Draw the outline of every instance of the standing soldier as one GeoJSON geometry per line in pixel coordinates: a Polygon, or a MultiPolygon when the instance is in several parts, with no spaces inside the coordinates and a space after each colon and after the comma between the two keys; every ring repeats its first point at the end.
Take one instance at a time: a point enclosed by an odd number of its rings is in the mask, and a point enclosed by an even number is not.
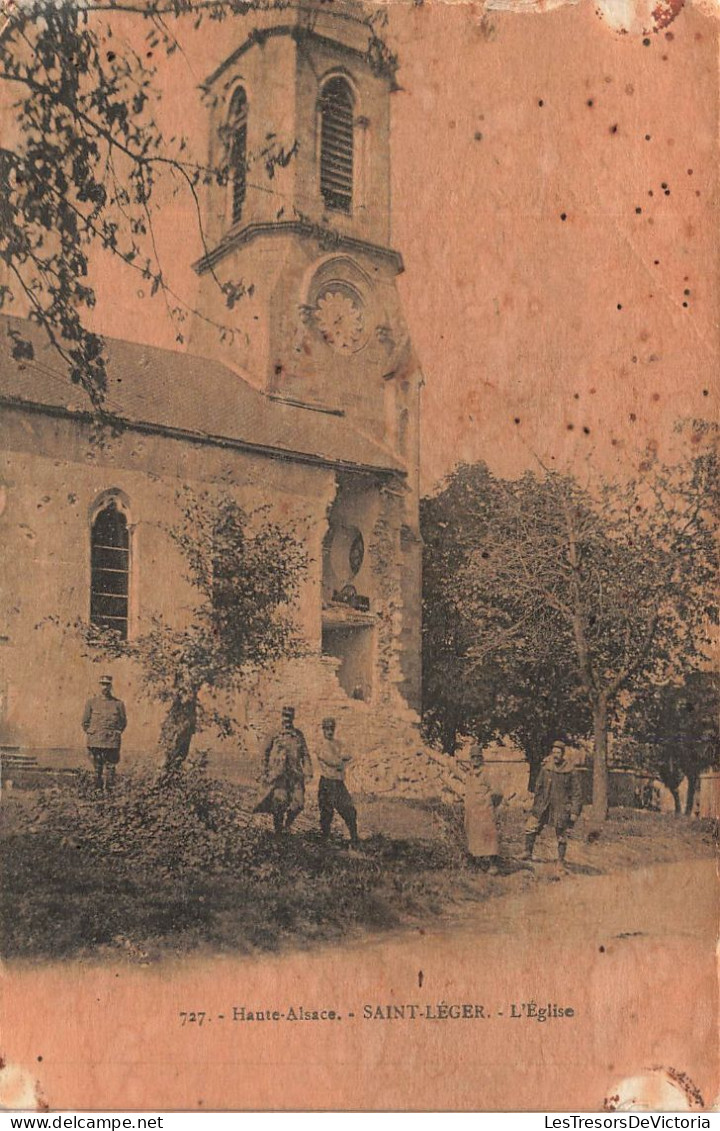
{"type": "Polygon", "coordinates": [[[344,780],[346,767],[352,760],[352,756],[344,752],[340,742],[335,738],[336,722],[334,718],[325,718],[322,723],[323,738],[318,755],[321,773],[318,795],[321,831],[323,838],[328,840],[334,814],[338,813],[349,829],[351,848],[360,847],[357,829],[357,812],[344,780]]]}
{"type": "Polygon", "coordinates": [[[579,775],[567,757],[564,742],[555,742],[551,754],[544,762],[537,779],[534,801],[525,829],[525,851],[522,859],[531,860],[536,838],[548,822],[554,826],[557,839],[558,860],[563,865],[567,848],[567,834],[579,816],[582,808],[582,785],[579,775]]]}
{"type": "Polygon", "coordinates": [[[270,790],[254,809],[255,813],[272,813],[275,835],[280,837],[284,830],[289,830],[293,822],[304,807],[305,797],[305,780],[313,777],[313,769],[305,738],[302,732],[294,726],[294,707],[286,706],[281,710],[282,728],[268,743],[264,753],[263,780],[271,786],[270,790]]]}
{"type": "Polygon", "coordinates": [[[97,788],[101,792],[111,790],[114,784],[117,765],[120,757],[121,738],[127,722],[124,703],[112,695],[112,678],[108,675],[103,675],[99,681],[100,694],[88,699],[85,706],[82,723],[86,736],[87,747],[94,764],[97,788]]]}

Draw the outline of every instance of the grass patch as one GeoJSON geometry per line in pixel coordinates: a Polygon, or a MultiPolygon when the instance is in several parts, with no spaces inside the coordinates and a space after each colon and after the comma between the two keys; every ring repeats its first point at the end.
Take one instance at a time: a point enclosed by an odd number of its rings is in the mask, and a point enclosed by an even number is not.
{"type": "Polygon", "coordinates": [[[104,861],[84,856],[82,844],[61,844],[57,839],[31,832],[17,833],[4,841],[4,873],[1,897],[2,949],[4,956],[60,958],[90,955],[100,947],[129,952],[129,957],[152,958],[169,946],[190,949],[203,944],[245,952],[275,950],[292,941],[302,943],[338,939],[357,929],[388,930],[421,916],[438,914],[447,900],[442,894],[449,875],[448,867],[432,861],[432,854],[404,845],[396,855],[393,845],[376,836],[366,843],[362,856],[350,856],[340,845],[323,846],[311,834],[299,834],[279,843],[266,832],[252,832],[253,851],[241,868],[216,867],[205,874],[195,870],[176,875],[172,883],[149,868],[133,870],[110,857],[104,861]],[[422,859],[426,871],[417,868],[422,859]]]}
{"type": "MultiPolygon", "coordinates": [[[[505,810],[501,831],[504,860],[500,876],[489,877],[467,865],[462,839],[461,808],[429,803],[376,803],[387,832],[372,831],[373,801],[367,798],[359,807],[368,831],[361,853],[349,853],[339,839],[325,845],[304,815],[295,834],[276,842],[261,821],[250,817],[251,801],[244,787],[208,779],[198,767],[164,789],[151,777],[124,777],[111,799],[97,799],[89,779],[9,801],[3,808],[3,880],[0,892],[1,949],[7,959],[120,958],[143,963],[200,949],[249,953],[307,946],[453,918],[453,905],[484,900],[544,879],[519,863],[525,815],[505,810]],[[397,826],[405,828],[414,819],[421,834],[433,829],[433,839],[392,836],[392,810],[402,817],[397,826]]],[[[570,845],[571,872],[588,875],[714,853],[713,825],[655,814],[615,810],[599,842],[587,845],[580,830],[570,845]]],[[[554,836],[546,833],[539,843],[541,858],[554,859],[554,836]]]]}

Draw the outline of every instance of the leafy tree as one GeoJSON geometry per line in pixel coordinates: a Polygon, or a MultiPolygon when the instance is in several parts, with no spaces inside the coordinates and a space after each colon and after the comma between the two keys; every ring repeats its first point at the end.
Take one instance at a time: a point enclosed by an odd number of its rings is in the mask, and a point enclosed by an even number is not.
{"type": "Polygon", "coordinates": [[[720,763],[720,681],[716,672],[694,670],[685,674],[681,681],[652,687],[634,700],[626,716],[624,729],[647,753],[645,767],[655,773],[672,794],[677,815],[682,811],[679,789],[684,777],[687,781],[685,814],[691,816],[700,775],[703,771],[720,763]]]}
{"type": "MultiPolygon", "coordinates": [[[[100,412],[106,388],[106,361],[102,336],[88,328],[87,316],[97,302],[90,275],[94,255],[102,250],[126,269],[137,274],[148,295],[162,294],[180,345],[184,340],[183,325],[190,311],[204,317],[176,292],[160,260],[153,219],[161,193],[184,194],[185,211],[194,211],[199,237],[204,242],[200,197],[206,185],[226,183],[232,171],[229,145],[216,168],[194,159],[188,137],[165,137],[157,118],[162,93],[157,63],[182,48],[179,37],[197,32],[205,20],[217,21],[287,4],[282,0],[29,0],[9,5],[0,34],[0,87],[15,110],[15,128],[6,120],[0,151],[0,259],[5,269],[0,284],[0,309],[18,297],[60,355],[71,380],[85,390],[93,406],[100,412]]],[[[288,163],[297,148],[269,139],[261,154],[249,154],[271,179],[276,166],[288,163]]],[[[379,70],[394,73],[395,59],[373,29],[385,13],[369,19],[369,62],[379,70]]],[[[243,279],[217,283],[231,309],[253,285],[243,279]]],[[[15,331],[12,349],[16,358],[28,360],[34,355],[31,342],[15,331]]],[[[228,334],[228,328],[216,322],[219,334],[228,334]]]]}
{"type": "MultiPolygon", "coordinates": [[[[650,679],[660,681],[704,654],[711,622],[718,622],[711,595],[717,566],[712,519],[717,512],[717,458],[705,451],[683,465],[668,470],[650,456],[642,463],[642,476],[623,485],[604,484],[593,494],[567,475],[526,473],[519,481],[496,480],[483,465],[459,467],[449,479],[435,504],[435,512],[450,496],[465,557],[444,579],[448,603],[461,627],[452,640],[463,681],[470,682],[489,660],[511,671],[519,659],[533,668],[558,672],[571,695],[579,688],[594,724],[593,807],[596,823],[606,819],[608,800],[608,729],[621,701],[650,679]]],[[[445,517],[444,537],[455,540],[456,527],[445,517]]],[[[431,510],[425,507],[426,540],[431,510]]]]}
{"type": "Polygon", "coordinates": [[[453,582],[465,564],[476,543],[471,507],[472,490],[481,495],[490,489],[491,477],[485,465],[477,465],[471,490],[466,475],[456,474],[441,493],[421,500],[421,528],[424,546],[423,555],[422,661],[423,717],[426,730],[431,739],[439,741],[446,752],[454,754],[460,734],[472,734],[481,744],[493,737],[494,729],[487,725],[493,698],[486,682],[475,678],[475,672],[468,663],[468,650],[476,640],[476,628],[459,608],[453,582]]]}
{"type": "Polygon", "coordinates": [[[575,742],[588,737],[592,731],[592,718],[586,698],[571,666],[563,660],[559,664],[524,662],[521,656],[511,655],[502,667],[484,664],[477,670],[476,679],[491,679],[496,690],[495,711],[497,733],[506,733],[525,754],[529,763],[528,789],[534,790],[538,772],[556,741],[575,742]]]}
{"type": "Polygon", "coordinates": [[[572,661],[565,656],[544,657],[539,663],[518,648],[478,654],[478,640],[483,633],[461,602],[456,587],[447,580],[460,577],[477,549],[482,552],[481,524],[477,522],[476,496],[491,495],[497,486],[485,465],[460,468],[439,494],[421,500],[421,518],[424,544],[423,579],[423,718],[427,734],[449,753],[455,752],[460,735],[469,734],[482,745],[508,735],[524,753],[529,763],[529,786],[532,790],[539,768],[556,740],[572,741],[589,735],[592,722],[572,661]]]}
{"type": "Polygon", "coordinates": [[[235,729],[233,717],[220,712],[213,704],[217,692],[235,693],[256,671],[269,668],[282,658],[302,654],[303,644],[293,620],[291,606],[297,595],[308,560],[303,541],[268,518],[266,507],[249,515],[231,496],[203,494],[197,497],[187,490],[180,498],[181,520],[169,533],[186,562],[186,577],[196,598],[187,626],[177,627],[154,615],[151,630],[134,640],[123,641],[114,633],[91,626],[83,634],[96,653],[108,658],[129,657],[141,666],[146,694],[168,705],[159,740],[167,776],[172,776],[184,763],[197,728],[211,726],[227,736],[235,729]]]}

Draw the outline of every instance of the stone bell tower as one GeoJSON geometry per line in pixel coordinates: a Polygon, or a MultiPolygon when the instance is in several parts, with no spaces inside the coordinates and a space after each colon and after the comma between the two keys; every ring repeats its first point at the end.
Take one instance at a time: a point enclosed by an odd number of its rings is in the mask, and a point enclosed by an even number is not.
{"type": "Polygon", "coordinates": [[[198,276],[197,314],[191,328],[190,351],[222,362],[272,402],[294,406],[292,439],[305,451],[333,417],[341,418],[348,456],[338,458],[334,500],[327,513],[322,566],[322,654],[338,665],[338,680],[349,696],[376,703],[392,681],[412,707],[420,702],[419,396],[422,376],[411,347],[396,284],[403,262],[391,243],[390,186],[390,96],[395,86],[394,61],[375,33],[365,6],[352,0],[302,2],[252,16],[258,25],[208,78],[203,87],[209,110],[209,163],[224,176],[207,189],[204,256],[194,265],[198,276]],[[356,466],[353,437],[364,437],[386,454],[373,465],[395,469],[389,476],[356,466]],[[357,607],[342,605],[349,593],[357,607]]]}
{"type": "Polygon", "coordinates": [[[217,327],[197,318],[191,330],[191,352],[219,359],[272,397],[344,414],[359,429],[408,458],[415,444],[417,376],[395,284],[403,260],[390,244],[390,94],[394,87],[393,61],[373,31],[364,6],[351,0],[337,0],[332,4],[302,4],[259,16],[265,20],[208,78],[204,86],[210,110],[210,165],[227,170],[227,183],[209,188],[206,222],[206,254],[194,265],[199,276],[198,309],[208,318],[233,330],[221,341],[217,327]],[[227,298],[238,284],[250,290],[228,309],[227,298]]]}

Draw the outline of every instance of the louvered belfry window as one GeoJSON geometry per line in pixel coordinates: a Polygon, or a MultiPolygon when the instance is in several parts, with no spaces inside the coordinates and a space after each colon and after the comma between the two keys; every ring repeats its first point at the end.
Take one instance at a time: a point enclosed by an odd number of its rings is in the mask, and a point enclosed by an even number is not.
{"type": "Polygon", "coordinates": [[[354,110],[352,92],[346,80],[339,76],[329,80],[323,88],[320,101],[321,134],[320,143],[320,180],[321,192],[326,206],[331,209],[347,212],[351,212],[353,187],[353,124],[354,110]]]}
{"type": "Polygon", "coordinates": [[[247,99],[245,91],[241,86],[234,91],[231,101],[228,123],[229,133],[229,160],[232,184],[232,220],[235,224],[240,220],[246,195],[247,183],[247,99]]]}
{"type": "Polygon", "coordinates": [[[119,510],[115,501],[111,500],[97,515],[93,521],[91,533],[91,603],[90,616],[91,622],[99,627],[115,630],[123,639],[127,639],[129,606],[129,530],[126,516],[119,510]]]}

